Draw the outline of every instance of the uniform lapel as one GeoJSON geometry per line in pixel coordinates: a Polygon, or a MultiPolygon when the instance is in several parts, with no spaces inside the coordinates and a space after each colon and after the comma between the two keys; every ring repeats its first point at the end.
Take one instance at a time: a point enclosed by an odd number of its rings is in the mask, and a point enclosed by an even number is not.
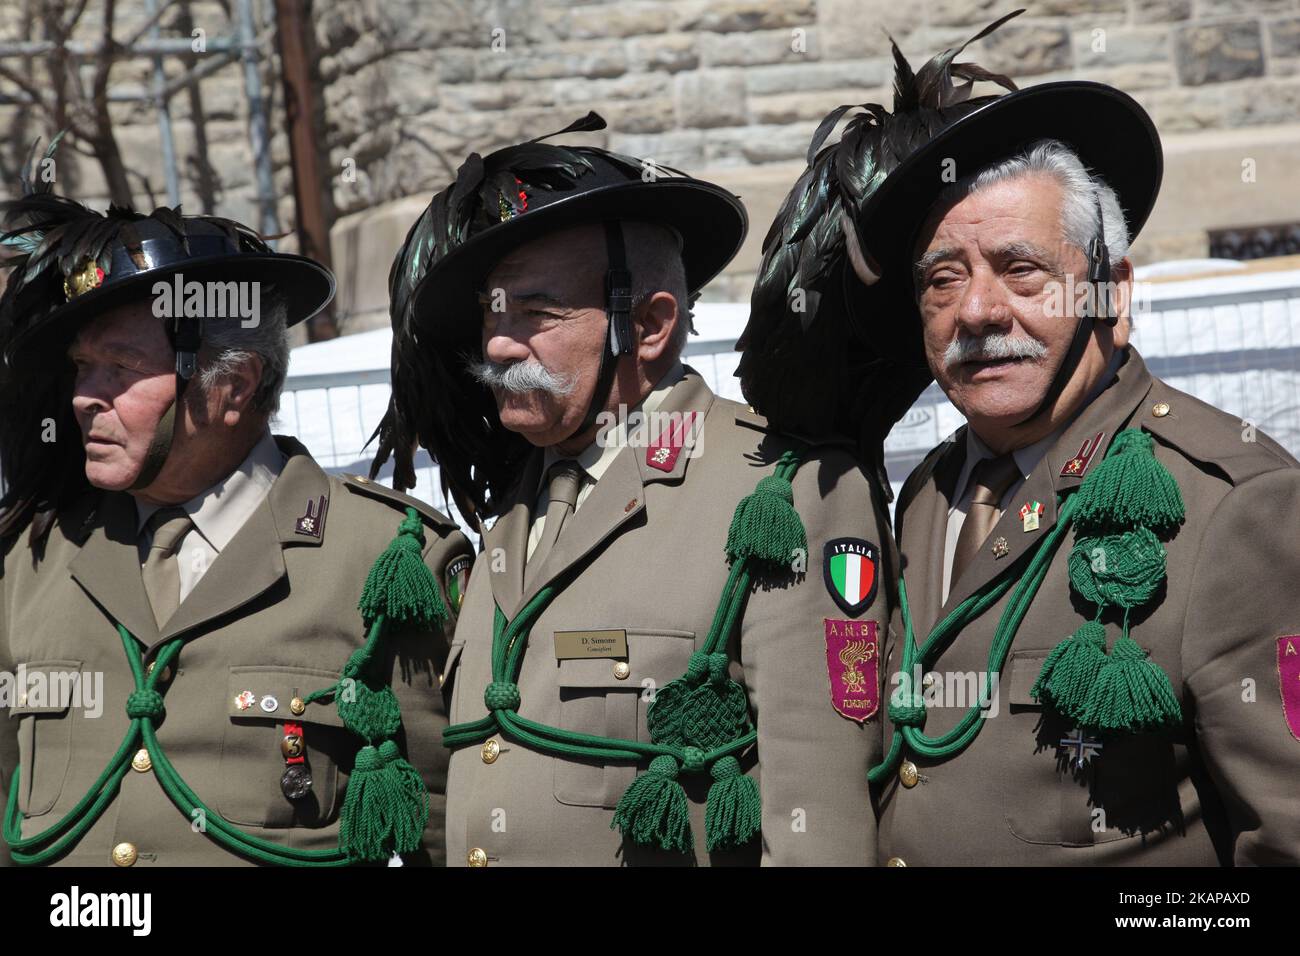
{"type": "Polygon", "coordinates": [[[102,495],[98,509],[99,517],[92,532],[69,565],[70,574],[113,620],[123,625],[141,642],[151,645],[159,635],[153,612],[144,588],[137,542],[137,513],[133,497],[121,491],[102,495]]]}
{"type": "Polygon", "coordinates": [[[1128,358],[1119,370],[1116,380],[1079,413],[1052,445],[1007,507],[977,554],[951,588],[949,597],[936,617],[937,621],[963,600],[1014,565],[1055,525],[1057,518],[1057,496],[1076,489],[1086,475],[1103,457],[1115,434],[1124,428],[1151,388],[1151,379],[1143,361],[1131,348],[1128,358]],[[1044,512],[1036,531],[1024,532],[1020,511],[1022,505],[1036,500],[1043,504],[1044,512]],[[1006,553],[999,557],[993,547],[1000,538],[1005,541],[1006,553]],[[1072,468],[1066,467],[1077,458],[1082,464],[1072,468]]]}
{"type": "Polygon", "coordinates": [[[906,542],[900,545],[906,561],[903,573],[908,585],[907,596],[916,639],[920,642],[933,626],[940,602],[942,586],[942,566],[948,514],[952,504],[953,489],[964,462],[966,444],[963,430],[959,430],[942,453],[905,511],[906,542]]]}
{"type": "Polygon", "coordinates": [[[239,609],[267,591],[285,575],[284,547],[319,547],[329,532],[328,514],[330,491],[329,478],[297,441],[277,436],[278,446],[290,457],[258,509],[249,517],[164,626],[157,640],[168,640],[239,609]]]}
{"type": "Polygon", "coordinates": [[[489,578],[496,606],[509,617],[513,617],[522,605],[524,574],[528,539],[544,453],[537,449],[528,459],[514,494],[514,502],[483,534],[483,560],[489,564],[489,578]]]}
{"type": "Polygon", "coordinates": [[[638,440],[630,441],[617,455],[577,512],[565,523],[559,538],[529,588],[523,593],[521,603],[526,603],[543,587],[559,578],[645,510],[645,484],[681,480],[691,458],[691,450],[682,445],[697,436],[713,400],[713,393],[694,370],[687,368],[685,376],[670,391],[654,414],[656,423],[664,425],[661,436],[652,430],[638,440]]]}

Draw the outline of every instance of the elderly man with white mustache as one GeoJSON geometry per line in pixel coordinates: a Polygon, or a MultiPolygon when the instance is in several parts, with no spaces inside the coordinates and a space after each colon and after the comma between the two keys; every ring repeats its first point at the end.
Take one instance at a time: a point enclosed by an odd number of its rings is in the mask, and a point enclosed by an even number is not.
{"type": "MultiPolygon", "coordinates": [[[[447,862],[471,867],[520,865],[865,864],[874,860],[874,823],[864,775],[880,759],[878,653],[888,616],[882,493],[844,451],[780,435],[749,408],[715,396],[698,373],[681,362],[692,297],[736,254],[747,222],[739,200],[721,187],[597,148],[530,142],[470,157],[412,230],[393,267],[394,397],[382,431],[381,455],[396,454],[398,482],[410,479],[410,447],[425,443],[465,514],[496,519],[485,532],[452,651],[447,822],[447,862]]],[[[593,114],[570,129],[598,130],[605,123],[593,114]]]]}
{"type": "Polygon", "coordinates": [[[902,489],[895,516],[902,568],[898,614],[885,652],[889,696],[885,759],[870,771],[879,807],[879,856],[889,865],[1222,865],[1300,861],[1300,806],[1293,797],[1300,760],[1300,558],[1292,517],[1300,511],[1300,466],[1278,443],[1153,376],[1130,343],[1133,273],[1128,247],[1156,201],[1162,166],[1160,141],[1148,116],[1128,95],[1102,84],[1069,81],[1003,94],[938,123],[864,200],[848,226],[859,285],[872,317],[918,329],[913,362],[923,362],[968,423],[926,457],[902,489]]]}

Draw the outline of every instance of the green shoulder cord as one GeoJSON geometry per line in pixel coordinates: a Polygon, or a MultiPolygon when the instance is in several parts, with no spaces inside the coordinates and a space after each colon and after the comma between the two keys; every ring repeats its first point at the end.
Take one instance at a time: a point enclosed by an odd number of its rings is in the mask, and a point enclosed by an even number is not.
{"type": "Polygon", "coordinates": [[[978,703],[947,733],[934,737],[922,733],[926,713],[923,696],[914,686],[915,673],[929,669],[958,633],[1016,586],[994,631],[986,673],[987,687],[1000,675],[1013,640],[1071,524],[1078,525],[1068,567],[1072,588],[1099,608],[1096,617],[1058,644],[1049,655],[1031,692],[1086,729],[1111,732],[1134,732],[1178,725],[1182,715],[1167,675],[1129,635],[1128,611],[1151,600],[1165,574],[1165,552],[1156,535],[1172,533],[1183,519],[1183,504],[1176,481],[1154,455],[1151,436],[1135,428],[1119,432],[1102,462],[1062,504],[1056,525],[1036,544],[1018,581],[1008,572],[992,580],[959,604],[937,624],[923,645],[917,649],[904,581],[899,582],[900,610],[904,624],[902,664],[887,712],[896,729],[887,757],[867,774],[873,784],[890,775],[900,762],[903,745],[921,756],[943,759],[963,750],[978,735],[987,701],[978,703]],[[1101,615],[1106,606],[1124,607],[1123,632],[1108,654],[1101,615]]]}
{"type": "Polygon", "coordinates": [[[367,741],[358,754],[340,814],[340,846],[331,850],[300,850],[253,836],[235,827],[202,802],[174,769],[155,734],[164,713],[163,695],[156,689],[159,677],[179,654],[185,639],[177,637],[161,646],[152,672],[145,672],[138,642],[122,624],[116,624],[136,686],[126,701],[131,723],[124,741],[85,796],[59,821],[39,834],[23,839],[18,808],[19,774],[16,770],[10,790],[3,835],[15,863],[38,866],[57,858],[80,839],[114,798],[142,740],[149,753],[157,778],[167,796],[201,831],[223,847],[262,863],[295,866],[342,866],[360,862],[376,862],[417,849],[429,812],[427,791],[418,773],[401,757],[393,738],[400,726],[400,709],[390,686],[370,669],[389,622],[435,626],[446,620],[449,612],[421,555],[424,543],[421,518],[414,508],[408,508],[397,535],[370,570],[359,606],[369,630],[366,644],[349,658],[340,681],[307,697],[308,703],[332,695],[344,725],[367,741]]]}
{"type": "Polygon", "coordinates": [[[687,796],[677,778],[680,773],[710,772],[714,781],[708,792],[705,821],[707,849],[732,848],[748,842],[760,831],[761,809],[757,782],[743,774],[736,755],[757,740],[743,687],[728,678],[729,657],[725,649],[741,618],[755,567],[788,572],[797,551],[807,552],[806,532],[794,507],[791,480],[800,465],[799,455],[789,450],[782,455],[773,474],[760,480],[754,492],[742,499],[733,516],[725,549],[731,568],[703,647],[691,656],[686,674],[660,688],[646,711],[650,742],[604,737],[561,729],[524,718],[518,712],[521,701],[517,681],[532,625],[562,588],[550,585],[542,589],[509,621],[499,607],[495,611],[492,651],[492,681],[485,690],[486,718],[447,727],[443,743],[451,749],[477,744],[496,733],[545,753],[607,762],[651,760],[647,772],[637,777],[619,800],[611,824],[635,843],[684,852],[694,852],[687,796]]]}

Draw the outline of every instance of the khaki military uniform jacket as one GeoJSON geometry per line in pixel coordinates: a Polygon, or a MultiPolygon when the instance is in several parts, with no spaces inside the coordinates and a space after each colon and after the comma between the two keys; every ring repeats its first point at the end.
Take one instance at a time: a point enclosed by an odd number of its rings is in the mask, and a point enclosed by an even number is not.
{"type": "MultiPolygon", "coordinates": [[[[85,696],[56,701],[19,696],[0,720],[0,775],[5,799],[15,768],[21,771],[18,799],[24,839],[51,827],[82,798],[118,748],[129,726],[125,701],[134,684],[114,621],[125,626],[145,650],[146,666],[161,642],[179,635],[186,637],[174,669],[159,685],[167,708],[157,738],[179,774],[211,810],[257,837],[305,850],[337,847],[339,810],[360,740],[344,728],[330,700],[309,704],[301,717],[290,716],[290,701],[336,682],[350,653],[365,642],[365,631],[357,605],[370,566],[395,535],[406,504],[416,505],[426,521],[424,558],[446,592],[448,574],[473,557],[471,545],[451,521],[420,502],[360,478],[327,476],[298,441],[276,437],[288,460],[263,501],[159,632],[142,581],[134,500],[125,493],[107,493],[60,517],[35,555],[25,533],[9,543],[0,584],[0,669],[5,672],[50,673],[102,674],[98,716],[85,707],[85,696]],[[280,745],[286,720],[300,720],[313,784],[311,794],[292,803],[280,790],[285,761],[280,745]]],[[[58,863],[109,866],[115,847],[135,865],[220,865],[248,863],[201,833],[168,798],[151,770],[131,771],[98,821],[58,863]]],[[[408,862],[441,862],[446,752],[439,741],[446,714],[440,685],[450,636],[412,629],[390,632],[387,661],[404,720],[398,742],[434,796],[422,852],[408,862]]]]}
{"type": "MultiPolygon", "coordinates": [[[[645,764],[609,763],[552,756],[496,734],[486,749],[474,744],[452,753],[448,782],[447,831],[448,865],[606,865],[696,863],[863,864],[874,860],[875,832],[864,774],[879,757],[879,714],[864,723],[841,716],[832,706],[824,621],[850,618],[829,596],[820,564],[824,543],[852,535],[879,545],[886,523],[880,498],[851,457],[831,449],[812,449],[793,480],[794,502],[808,533],[808,571],[754,589],[730,646],[731,677],[744,687],[759,739],[740,758],[745,771],[760,781],[763,835],[738,853],[706,853],[704,811],[710,776],[681,775],[690,803],[696,857],[626,844],[611,822],[617,801],[645,764]]],[[[547,582],[569,580],[532,628],[518,681],[521,717],[577,732],[647,741],[646,712],[653,690],[684,674],[691,654],[704,644],[729,570],[723,550],[734,509],[793,443],[768,431],[764,420],[743,406],[715,397],[697,373],[689,369],[658,410],[703,415],[695,458],[683,452],[666,470],[654,467],[650,448],[624,447],[564,529],[529,588],[523,588],[525,547],[543,454],[537,451],[521,479],[517,495],[484,537],[453,646],[452,723],[484,718],[495,606],[511,617],[547,582]],[[588,629],[625,631],[627,658],[558,659],[555,633],[588,629]]],[[[853,620],[883,628],[889,619],[883,589],[853,620]]]]}
{"type": "MultiPolygon", "coordinates": [[[[1063,467],[1097,434],[1103,437],[1087,467],[1095,468],[1115,435],[1124,428],[1142,428],[1155,438],[1155,455],[1175,476],[1186,504],[1186,521],[1167,544],[1167,585],[1131,618],[1131,635],[1169,677],[1185,718],[1176,732],[1107,736],[1079,770],[1068,744],[1074,725],[1031,697],[1030,690],[1050,650],[1096,611],[1071,591],[1066,566],[1074,534],[1066,535],[1016,636],[999,683],[997,709],[968,748],[943,760],[903,752],[917,774],[895,774],[881,786],[880,857],[909,865],[1198,865],[1300,862],[1300,743],[1287,728],[1279,684],[1279,638],[1300,633],[1300,551],[1295,532],[1300,506],[1300,467],[1275,441],[1150,375],[1140,356],[1132,349],[1116,380],[1069,424],[1030,475],[940,608],[944,531],[965,449],[964,430],[922,462],[901,493],[896,525],[918,645],[947,612],[993,578],[1023,566],[1016,562],[1056,523],[1057,496],[1076,490],[1084,475],[1063,476],[1063,467]],[[1038,530],[1026,532],[1019,507],[1037,499],[1045,508],[1038,530]],[[1005,557],[993,552],[999,538],[1006,542],[1005,557]]],[[[987,667],[991,638],[1010,594],[964,629],[938,658],[924,732],[933,737],[953,727],[971,700],[944,692],[987,667]]],[[[902,659],[898,639],[887,648],[889,681],[902,659]]],[[[1117,617],[1110,609],[1103,618],[1110,644],[1121,634],[1117,617]]],[[[886,722],[886,749],[895,729],[886,722]]]]}

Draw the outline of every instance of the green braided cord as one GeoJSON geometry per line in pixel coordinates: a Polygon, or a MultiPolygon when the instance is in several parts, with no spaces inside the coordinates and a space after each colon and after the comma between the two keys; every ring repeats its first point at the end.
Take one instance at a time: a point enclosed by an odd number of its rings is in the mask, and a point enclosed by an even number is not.
{"type": "Polygon", "coordinates": [[[727,678],[729,659],[724,650],[742,615],[751,582],[751,564],[762,561],[786,567],[797,549],[807,550],[806,535],[794,506],[790,480],[801,463],[798,454],[785,452],[772,475],[760,480],[757,490],[736,506],[726,548],[731,567],[702,649],[693,656],[689,674],[663,687],[650,707],[666,703],[673,728],[689,728],[688,732],[670,734],[672,740],[631,741],[575,732],[535,722],[519,715],[520,697],[517,681],[532,626],[559,591],[555,584],[543,588],[510,620],[499,607],[495,607],[491,653],[491,681],[483,694],[487,717],[448,726],[443,733],[444,746],[457,748],[480,742],[496,733],[546,753],[607,761],[638,761],[651,757],[650,770],[636,778],[620,800],[611,823],[636,843],[650,843],[665,849],[688,851],[692,848],[687,798],[676,778],[680,771],[701,772],[713,765],[717,782],[711,788],[706,813],[706,831],[710,847],[736,845],[753,837],[758,827],[757,785],[741,775],[734,755],[756,742],[743,689],[727,678]],[[676,700],[683,709],[681,715],[670,715],[676,700]]]}
{"type": "Polygon", "coordinates": [[[128,698],[132,719],[122,745],[84,797],[62,819],[41,833],[22,840],[17,804],[19,773],[14,776],[3,834],[16,864],[39,865],[57,858],[78,841],[97,820],[119,790],[121,780],[130,769],[131,758],[143,740],[164,793],[192,820],[197,808],[205,825],[204,833],[224,847],[264,862],[291,865],[338,865],[349,862],[332,851],[303,851],[264,841],[238,830],[202,804],[176,773],[156,736],[154,722],[161,714],[161,695],[156,689],[158,679],[180,652],[182,641],[179,637],[160,648],[153,674],[145,674],[137,642],[122,624],[116,624],[137,689],[128,698]]]}
{"type": "Polygon", "coordinates": [[[1117,606],[1129,609],[1147,604],[1166,577],[1166,551],[1156,535],[1148,528],[1140,527],[1135,530],[1095,537],[1077,537],[1068,562],[1069,577],[1074,588],[1085,600],[1100,607],[1117,606]]]}
{"type": "Polygon", "coordinates": [[[424,537],[422,520],[416,508],[406,507],[406,516],[400,523],[398,533],[374,563],[367,577],[358,606],[367,625],[381,615],[399,623],[417,623],[425,627],[442,625],[450,616],[433,575],[423,560],[424,537]]]}
{"type": "MultiPolygon", "coordinates": [[[[1018,581],[1008,571],[1026,561],[1024,557],[956,606],[934,629],[921,648],[916,648],[913,627],[904,581],[900,578],[899,590],[900,610],[905,626],[901,673],[908,676],[906,687],[910,687],[910,676],[918,665],[924,670],[965,626],[995,604],[1014,584],[1015,588],[995,629],[986,672],[987,687],[999,676],[1018,628],[1030,606],[1070,523],[1076,498],[1071,497],[1061,508],[1056,525],[1037,542],[1018,581]]],[[[894,721],[895,711],[891,703],[890,716],[896,727],[889,752],[881,763],[869,770],[867,779],[874,784],[892,773],[900,760],[903,744],[919,755],[941,758],[962,751],[981,731],[983,707],[976,703],[949,732],[935,737],[926,736],[918,727],[894,721]]]]}
{"type": "Polygon", "coordinates": [[[1144,527],[1161,534],[1169,533],[1183,521],[1185,510],[1180,490],[1175,479],[1153,453],[1154,442],[1150,435],[1138,429],[1126,429],[1117,434],[1104,460],[1088,474],[1077,491],[1080,502],[1076,523],[1084,535],[1144,527]]]}

